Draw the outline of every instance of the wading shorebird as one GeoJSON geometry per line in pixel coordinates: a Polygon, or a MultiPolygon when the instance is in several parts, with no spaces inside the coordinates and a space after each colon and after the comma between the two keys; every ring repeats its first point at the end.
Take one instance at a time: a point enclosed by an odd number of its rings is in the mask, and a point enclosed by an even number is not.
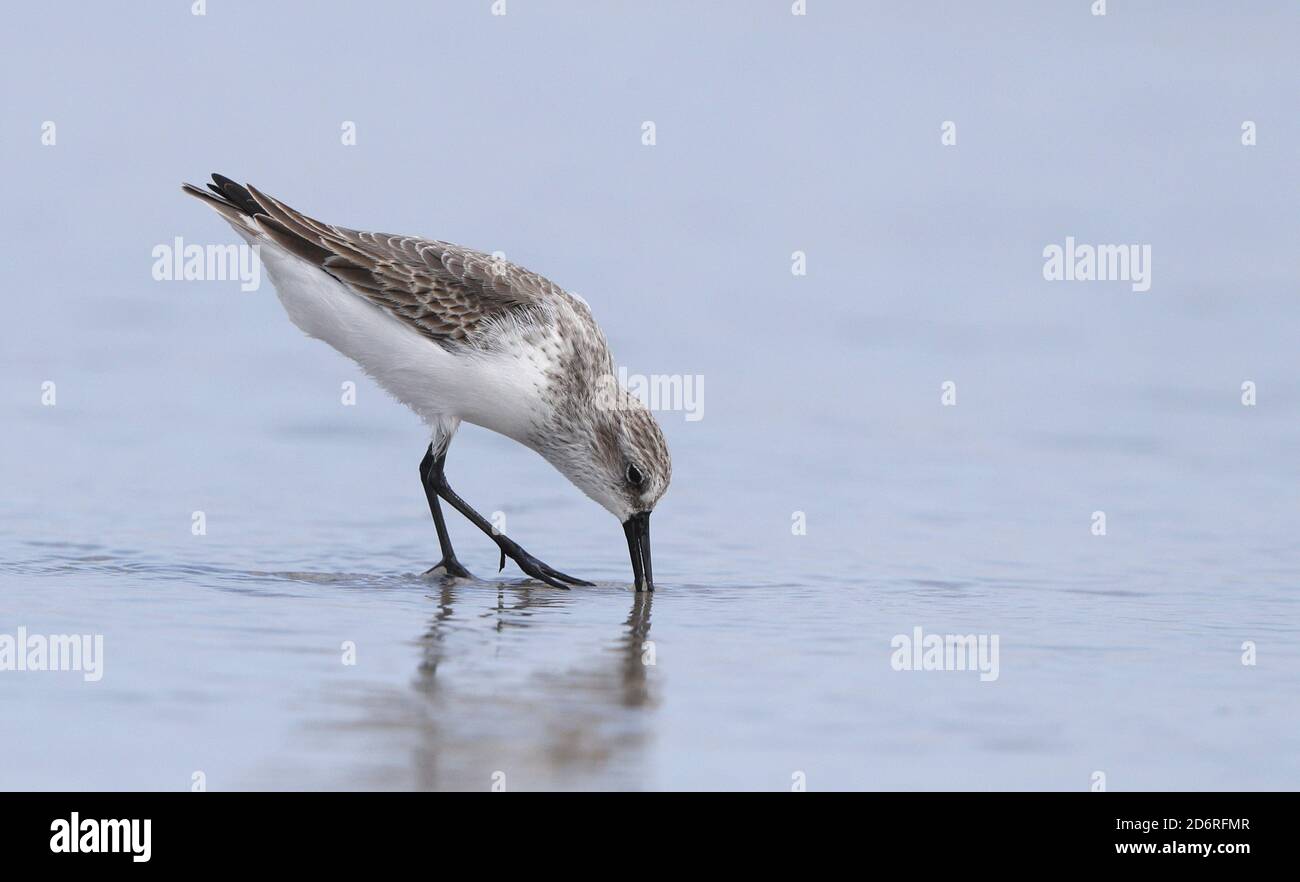
{"type": "Polygon", "coordinates": [[[498,432],[538,452],[584,493],[618,518],[625,532],[637,591],[654,590],[648,518],[670,482],[671,462],[662,432],[648,409],[614,380],[614,360],[586,302],[541,276],[493,256],[439,241],[347,229],[315,220],[252,188],[215,173],[208,190],[186,183],[182,190],[207,202],[249,243],[256,247],[289,317],[301,330],[354,360],[365,372],[427,423],[433,436],[418,470],[441,546],[442,559],[428,574],[471,577],[454,553],[438,499],[446,501],[492,539],[501,551],[501,568],[508,556],[528,575],[558,588],[592,584],[555,570],[500,533],[451,489],[444,472],[448,447],[462,420],[498,432]]]}

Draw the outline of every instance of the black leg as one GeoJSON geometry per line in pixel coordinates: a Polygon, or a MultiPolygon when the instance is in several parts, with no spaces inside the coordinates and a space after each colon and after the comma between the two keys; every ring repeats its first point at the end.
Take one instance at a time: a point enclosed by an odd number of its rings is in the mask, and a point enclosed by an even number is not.
{"type": "MultiPolygon", "coordinates": [[[[589,586],[594,584],[560,572],[534,557],[512,540],[494,530],[490,523],[471,507],[450,488],[443,471],[444,455],[438,458],[432,457],[432,447],[427,458],[430,462],[425,483],[428,492],[438,495],[467,518],[497,544],[504,558],[509,556],[526,574],[555,587],[568,589],[566,583],[589,586]]],[[[446,545],[443,552],[445,557],[450,546],[446,545]]],[[[436,508],[436,504],[431,497],[431,508],[436,508]]],[[[435,515],[435,520],[439,519],[441,515],[435,515]]]]}
{"type": "Polygon", "coordinates": [[[467,569],[458,561],[451,543],[438,496],[435,482],[431,480],[434,473],[441,475],[445,463],[446,451],[435,457],[431,444],[420,465],[420,475],[437,533],[441,550],[442,560],[424,575],[439,574],[464,578],[473,578],[467,569]]]}

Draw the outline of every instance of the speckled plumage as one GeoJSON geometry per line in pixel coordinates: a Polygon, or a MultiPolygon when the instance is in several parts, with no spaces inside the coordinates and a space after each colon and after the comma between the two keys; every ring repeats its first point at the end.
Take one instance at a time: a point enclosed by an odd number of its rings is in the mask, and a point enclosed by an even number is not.
{"type": "Polygon", "coordinates": [[[249,242],[261,247],[263,261],[290,316],[300,328],[348,355],[389,391],[419,413],[432,428],[435,449],[444,450],[462,419],[498,431],[535,449],[583,491],[622,520],[654,508],[671,479],[671,461],[659,424],[639,400],[616,385],[613,356],[586,303],[542,276],[491,255],[436,240],[351,230],[317,221],[256,190],[215,174],[209,191],[186,183],[184,190],[213,206],[249,242]],[[643,477],[638,485],[629,480],[630,466],[643,477]]]}

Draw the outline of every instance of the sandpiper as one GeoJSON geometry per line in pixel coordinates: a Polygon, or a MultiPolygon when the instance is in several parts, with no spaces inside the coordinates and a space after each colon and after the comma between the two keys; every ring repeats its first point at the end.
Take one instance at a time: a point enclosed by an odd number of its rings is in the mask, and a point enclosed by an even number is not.
{"type": "Polygon", "coordinates": [[[637,591],[654,591],[648,518],[670,482],[671,462],[663,434],[648,408],[614,381],[614,360],[586,302],[541,276],[493,256],[440,241],[347,229],[315,220],[256,190],[214,173],[208,190],[186,183],[182,190],[207,202],[248,242],[256,247],[290,319],[309,336],[322,340],[353,360],[393,396],[413,409],[430,426],[432,438],[419,469],[443,557],[428,573],[470,578],[454,553],[438,499],[445,500],[494,541],[501,551],[501,568],[508,556],[531,577],[559,588],[592,584],[553,569],[501,533],[452,490],[443,471],[449,445],[462,420],[496,431],[538,452],[582,491],[618,518],[625,531],[637,591]]]}

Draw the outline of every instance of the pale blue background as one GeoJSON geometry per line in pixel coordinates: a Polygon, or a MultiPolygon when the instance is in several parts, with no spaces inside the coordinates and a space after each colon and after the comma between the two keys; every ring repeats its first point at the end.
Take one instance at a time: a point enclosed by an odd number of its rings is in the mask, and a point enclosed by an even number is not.
{"type": "MultiPolygon", "coordinates": [[[[488,3],[210,3],[201,18],[184,3],[27,3],[7,9],[1,61],[5,321],[0,322],[0,629],[105,634],[106,678],[0,672],[2,787],[186,788],[198,768],[213,787],[487,787],[494,769],[524,787],[786,787],[799,769],[813,788],[1084,788],[1099,769],[1112,789],[1300,787],[1297,728],[1297,404],[1300,8],[1281,3],[1118,3],[1094,18],[1087,2],[841,3],[813,0],[802,19],[786,3],[510,3],[497,18],[488,3]],[[660,415],[674,452],[674,484],[656,517],[655,667],[639,667],[620,528],[532,454],[477,429],[462,432],[449,460],[457,489],[482,511],[507,510],[510,532],[542,559],[603,585],[569,594],[474,585],[448,590],[413,577],[437,558],[417,473],[424,431],[340,356],[294,331],[268,287],[245,295],[234,282],[154,283],[150,253],[156,243],[234,241],[214,214],[178,191],[217,170],[329,221],[497,249],[586,297],[629,371],[704,375],[705,420],[660,415]],[[1002,678],[889,670],[889,639],[913,628],[1000,634],[1002,678]],[[1081,242],[1150,243],[1154,286],[1043,282],[1041,249],[1072,234],[1081,242]],[[342,381],[360,381],[357,407],[338,405],[342,381]],[[359,643],[359,665],[339,665],[341,640],[359,643]],[[958,407],[939,406],[942,381],[958,383],[958,407]],[[1258,123],[1258,147],[1240,145],[1242,120],[1258,123]],[[39,406],[44,380],[58,383],[58,407],[39,406]],[[808,277],[790,275],[793,250],[808,252],[808,277]],[[1089,534],[1092,511],[1108,512],[1108,536],[1089,534]],[[1259,665],[1239,664],[1242,641],[1257,641],[1259,665]],[[194,509],[208,513],[208,536],[189,535],[194,509]],[[958,123],[958,146],[940,146],[942,121],[958,123]],[[1238,402],[1245,379],[1258,383],[1258,407],[1238,402]],[[658,146],[641,146],[641,121],[656,121],[658,146]],[[58,146],[39,144],[43,120],[57,122],[58,146]],[[358,146],[340,145],[342,121],[356,121],[358,146]],[[791,512],[807,512],[808,535],[791,536],[791,512]]],[[[461,555],[481,577],[494,573],[494,547],[453,520],[461,555]]]]}

